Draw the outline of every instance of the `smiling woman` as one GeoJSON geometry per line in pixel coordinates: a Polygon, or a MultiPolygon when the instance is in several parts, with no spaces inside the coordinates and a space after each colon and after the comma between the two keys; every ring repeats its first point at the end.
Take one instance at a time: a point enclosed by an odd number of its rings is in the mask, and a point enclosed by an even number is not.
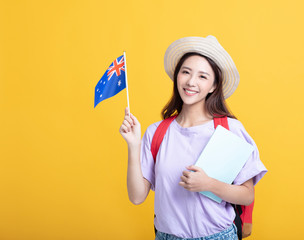
{"type": "Polygon", "coordinates": [[[177,77],[177,87],[185,107],[190,104],[200,105],[199,107],[202,109],[206,109],[204,107],[205,99],[208,94],[213,92],[216,86],[214,79],[214,73],[210,65],[204,57],[193,55],[195,56],[188,57],[182,65],[177,77]]]}
{"type": "MultiPolygon", "coordinates": [[[[192,37],[180,39],[171,44],[165,53],[165,70],[173,81],[173,96],[162,112],[164,120],[150,125],[141,141],[140,123],[126,108],[124,121],[119,130],[128,145],[128,164],[127,183],[129,198],[132,203],[139,204],[145,201],[151,189],[155,191],[155,216],[156,240],[172,239],[177,240],[207,237],[211,240],[220,238],[224,240],[238,240],[237,231],[234,222],[236,214],[231,204],[250,205],[254,200],[254,185],[268,172],[260,160],[258,150],[254,142],[242,125],[228,110],[224,100],[233,93],[239,83],[239,76],[232,59],[212,35],[205,38],[192,37]],[[214,119],[220,119],[226,120],[225,125],[229,125],[229,130],[254,146],[254,151],[234,181],[233,185],[222,182],[210,177],[200,168],[194,165],[198,157],[205,147],[214,132],[216,124],[212,124],[214,119]],[[168,128],[156,154],[152,150],[152,146],[156,132],[163,128],[165,121],[168,128]],[[209,191],[224,200],[219,204],[199,193],[203,191],[209,191]]],[[[237,229],[241,230],[241,226],[237,229]]]]}
{"type": "MultiPolygon", "coordinates": [[[[176,66],[173,77],[174,84],[173,93],[172,97],[162,111],[162,115],[164,119],[168,118],[173,114],[180,113],[184,102],[181,97],[177,82],[178,80],[178,76],[196,74],[197,77],[202,79],[198,82],[208,82],[212,81],[212,86],[210,89],[211,92],[208,92],[204,98],[204,102],[200,103],[206,106],[201,106],[201,109],[205,110],[206,108],[206,113],[210,113],[213,117],[217,115],[224,115],[232,118],[236,117],[231,113],[226,105],[225,100],[223,93],[223,83],[222,74],[221,70],[213,60],[199,53],[194,52],[190,52],[184,54],[179,61],[176,66]],[[188,64],[196,64],[195,69],[190,69],[188,64]],[[192,58],[195,57],[191,62],[187,63],[188,58],[192,58]],[[202,81],[203,78],[207,81],[202,81]]],[[[193,91],[193,87],[191,90],[193,91]]]]}

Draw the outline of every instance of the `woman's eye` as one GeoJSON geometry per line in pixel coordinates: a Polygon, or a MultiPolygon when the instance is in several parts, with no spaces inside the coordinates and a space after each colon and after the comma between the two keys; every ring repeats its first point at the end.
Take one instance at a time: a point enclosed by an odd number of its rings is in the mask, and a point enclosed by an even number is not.
{"type": "Polygon", "coordinates": [[[205,79],[207,78],[203,75],[202,75],[199,77],[205,79]]]}
{"type": "Polygon", "coordinates": [[[183,70],[185,71],[182,71],[183,74],[188,74],[190,72],[183,70]]]}

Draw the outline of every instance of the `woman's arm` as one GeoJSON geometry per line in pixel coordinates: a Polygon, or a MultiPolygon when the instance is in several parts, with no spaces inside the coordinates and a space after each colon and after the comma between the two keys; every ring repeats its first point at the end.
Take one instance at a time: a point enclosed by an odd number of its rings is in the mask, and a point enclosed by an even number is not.
{"type": "Polygon", "coordinates": [[[151,186],[150,182],[146,180],[143,176],[141,169],[140,159],[141,143],[141,133],[140,124],[136,118],[131,113],[129,117],[129,111],[126,107],[125,113],[125,117],[122,125],[121,126],[119,131],[128,144],[128,162],[127,179],[127,183],[128,195],[131,202],[136,205],[140,204],[145,201],[145,200],[148,195],[151,186]]]}
{"type": "Polygon", "coordinates": [[[136,147],[137,146],[129,146],[128,144],[128,160],[127,181],[127,186],[129,198],[132,203],[136,205],[143,203],[148,195],[151,185],[149,181],[144,178],[141,170],[140,159],[140,145],[136,147]]]}
{"type": "Polygon", "coordinates": [[[241,185],[233,185],[222,182],[210,177],[208,177],[206,173],[200,168],[196,166],[191,166],[187,168],[190,171],[184,171],[181,177],[181,181],[179,184],[189,191],[196,192],[205,191],[209,191],[213,193],[225,201],[234,204],[249,206],[253,202],[254,198],[254,191],[253,180],[251,179],[247,181],[241,185]]]}

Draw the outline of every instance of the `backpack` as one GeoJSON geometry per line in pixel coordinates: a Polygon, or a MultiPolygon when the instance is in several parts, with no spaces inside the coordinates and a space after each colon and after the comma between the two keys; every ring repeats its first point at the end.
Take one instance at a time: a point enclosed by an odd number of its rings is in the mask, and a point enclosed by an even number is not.
{"type": "MultiPolygon", "coordinates": [[[[232,204],[235,211],[236,215],[234,222],[237,228],[237,233],[239,240],[247,237],[251,235],[252,227],[252,214],[254,205],[254,201],[248,206],[238,205],[232,204]]],[[[163,120],[159,125],[156,130],[152,139],[151,146],[151,150],[154,161],[156,164],[156,157],[160,146],[168,128],[172,122],[178,115],[175,115],[163,120]]],[[[214,127],[215,129],[219,124],[229,130],[227,115],[223,117],[218,117],[214,118],[214,127]]],[[[155,232],[156,230],[154,226],[155,232]]]]}

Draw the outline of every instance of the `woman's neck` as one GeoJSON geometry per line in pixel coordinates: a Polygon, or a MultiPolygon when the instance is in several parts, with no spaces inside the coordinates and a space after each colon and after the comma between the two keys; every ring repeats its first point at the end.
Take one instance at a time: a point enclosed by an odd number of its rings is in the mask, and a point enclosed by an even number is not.
{"type": "Polygon", "coordinates": [[[207,112],[204,106],[202,108],[202,105],[198,106],[187,106],[183,105],[182,109],[176,120],[182,127],[190,127],[200,125],[210,121],[214,118],[208,113],[207,112]]]}

